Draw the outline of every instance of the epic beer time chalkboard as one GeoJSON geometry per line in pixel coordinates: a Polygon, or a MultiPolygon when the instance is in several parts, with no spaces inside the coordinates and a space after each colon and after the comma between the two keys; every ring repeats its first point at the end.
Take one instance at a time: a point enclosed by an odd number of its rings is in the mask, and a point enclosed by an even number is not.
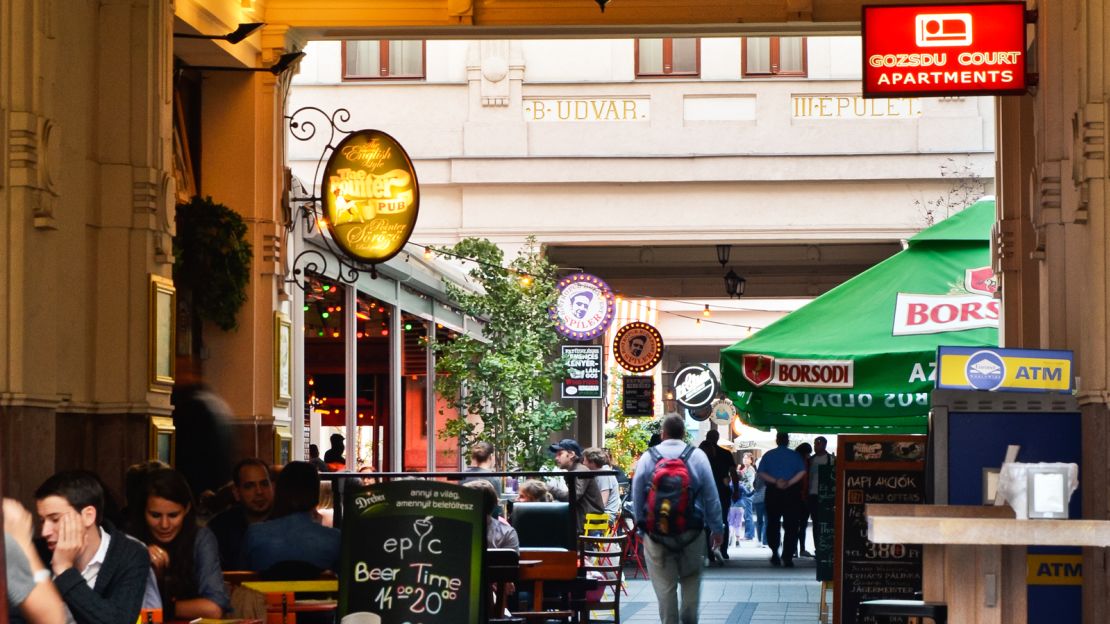
{"type": "Polygon", "coordinates": [[[481,491],[437,481],[405,480],[374,485],[348,492],[342,526],[339,613],[341,624],[432,624],[437,622],[477,624],[486,620],[482,579],[487,511],[481,491]]]}
{"type": "MultiPolygon", "coordinates": [[[[877,624],[876,618],[868,617],[857,620],[856,613],[860,601],[875,599],[913,599],[922,588],[922,545],[875,544],[868,541],[865,508],[867,503],[920,504],[925,503],[925,436],[865,436],[843,435],[838,438],[836,498],[836,543],[834,624],[877,624]]],[[[904,618],[887,618],[887,622],[904,622],[904,618]]]]}

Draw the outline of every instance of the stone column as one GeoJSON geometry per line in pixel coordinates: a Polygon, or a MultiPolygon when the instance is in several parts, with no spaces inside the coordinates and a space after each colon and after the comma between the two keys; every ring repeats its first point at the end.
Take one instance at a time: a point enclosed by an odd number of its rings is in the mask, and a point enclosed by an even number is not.
{"type": "MultiPolygon", "coordinates": [[[[280,76],[265,72],[208,72],[204,74],[202,134],[202,193],[240,213],[248,225],[248,238],[254,251],[247,300],[239,312],[237,329],[226,333],[211,324],[204,327],[203,380],[230,404],[233,415],[233,433],[237,455],[273,461],[275,426],[292,426],[289,408],[274,407],[274,311],[290,312],[290,296],[284,281],[284,251],[288,248],[283,200],[284,183],[284,95],[295,68],[280,76]]],[[[288,28],[269,26],[262,32],[263,50],[260,67],[270,67],[283,53],[299,47],[287,39],[288,28]]]]}

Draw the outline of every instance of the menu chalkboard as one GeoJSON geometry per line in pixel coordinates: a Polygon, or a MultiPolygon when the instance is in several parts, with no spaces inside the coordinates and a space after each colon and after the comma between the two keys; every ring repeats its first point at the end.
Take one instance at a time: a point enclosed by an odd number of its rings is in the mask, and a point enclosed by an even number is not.
{"type": "MultiPolygon", "coordinates": [[[[872,617],[857,618],[856,609],[861,601],[876,599],[913,599],[922,588],[922,545],[874,544],[867,539],[866,503],[919,504],[925,503],[924,436],[839,436],[837,476],[836,552],[840,555],[836,565],[836,606],[834,624],[874,624],[880,621],[872,617]]],[[[883,622],[904,622],[902,618],[890,617],[883,622]]]]}
{"type": "Polygon", "coordinates": [[[488,515],[481,491],[448,483],[429,481],[407,480],[375,485],[348,492],[342,526],[342,548],[338,612],[341,624],[429,624],[440,622],[476,624],[485,620],[482,574],[485,548],[485,522],[488,515]]]}
{"type": "Polygon", "coordinates": [[[835,467],[827,465],[818,466],[818,501],[817,514],[814,520],[814,536],[816,567],[816,581],[832,581],[834,577],[833,567],[835,540],[835,499],[836,494],[835,467]]]}
{"type": "Polygon", "coordinates": [[[629,417],[638,416],[654,416],[654,378],[650,376],[628,376],[623,377],[623,399],[622,404],[624,415],[629,417]]]}

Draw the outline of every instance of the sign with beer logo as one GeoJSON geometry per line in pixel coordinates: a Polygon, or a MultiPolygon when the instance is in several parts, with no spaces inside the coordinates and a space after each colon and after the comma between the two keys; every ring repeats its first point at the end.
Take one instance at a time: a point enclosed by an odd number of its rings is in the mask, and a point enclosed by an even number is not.
{"type": "Polygon", "coordinates": [[[661,361],[664,344],[661,335],[655,327],[647,323],[636,321],[627,324],[618,329],[614,338],[613,347],[614,356],[618,364],[626,370],[635,373],[645,372],[653,368],[661,361]]]}
{"type": "Polygon", "coordinates": [[[777,358],[772,356],[759,354],[745,354],[743,360],[743,376],[756,387],[767,385],[776,386],[816,388],[852,388],[854,384],[854,364],[853,360],[799,359],[777,358]]]}
{"type": "Polygon", "coordinates": [[[344,253],[357,260],[370,263],[383,263],[398,253],[409,239],[416,223],[419,206],[419,191],[414,167],[408,155],[395,139],[381,131],[368,129],[354,132],[338,144],[328,161],[323,178],[323,200],[327,226],[336,244],[344,253]]]}
{"type": "Polygon", "coordinates": [[[896,6],[862,6],[863,60],[863,97],[888,97],[892,95],[988,95],[1021,94],[1026,90],[1026,59],[1025,2],[998,2],[994,3],[896,6]]]}
{"type": "Polygon", "coordinates": [[[674,392],[676,401],[681,405],[690,409],[696,409],[708,405],[716,396],[719,388],[719,384],[715,375],[709,368],[703,365],[693,365],[682,368],[674,377],[674,392]]]}
{"type": "Polygon", "coordinates": [[[581,341],[592,340],[606,331],[612,322],[614,311],[613,295],[608,285],[598,277],[585,273],[576,273],[560,280],[557,285],[558,295],[555,306],[551,309],[551,316],[557,323],[557,331],[568,338],[581,341]]]}
{"type": "Polygon", "coordinates": [[[347,491],[344,506],[339,584],[338,618],[345,624],[400,624],[414,622],[426,623],[475,624],[486,621],[483,575],[486,527],[489,511],[480,491],[459,485],[433,481],[395,481],[347,491]]]}
{"type": "Polygon", "coordinates": [[[1001,302],[993,297],[998,285],[997,279],[989,266],[966,270],[961,288],[959,283],[947,294],[941,295],[897,293],[892,333],[895,336],[939,333],[981,328],[998,328],[1001,302]]]}

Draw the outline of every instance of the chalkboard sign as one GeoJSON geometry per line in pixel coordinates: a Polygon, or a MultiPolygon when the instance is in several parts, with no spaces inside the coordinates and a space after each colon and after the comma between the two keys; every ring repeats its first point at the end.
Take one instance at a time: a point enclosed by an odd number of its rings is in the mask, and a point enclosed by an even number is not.
{"type": "Polygon", "coordinates": [[[821,465],[818,469],[818,502],[817,513],[814,519],[814,535],[816,566],[816,581],[832,581],[834,577],[833,565],[835,542],[835,509],[836,493],[835,466],[821,465]]]}
{"type": "Polygon", "coordinates": [[[485,546],[485,522],[488,515],[481,491],[452,484],[430,481],[407,480],[386,483],[348,492],[342,526],[342,548],[338,612],[341,624],[430,624],[441,622],[476,624],[485,621],[482,575],[485,546]]]}
{"type": "MultiPolygon", "coordinates": [[[[841,435],[839,439],[836,492],[836,548],[839,558],[835,565],[836,577],[835,624],[877,624],[879,620],[872,617],[857,618],[856,611],[860,601],[875,599],[914,599],[922,587],[922,545],[876,544],[868,541],[865,505],[873,503],[896,504],[923,504],[925,500],[924,436],[855,436],[841,435]]],[[[883,622],[904,622],[904,618],[885,618],[883,622]]]]}
{"type": "Polygon", "coordinates": [[[654,378],[650,376],[624,376],[623,381],[623,398],[622,405],[625,416],[654,416],[654,378]]]}

